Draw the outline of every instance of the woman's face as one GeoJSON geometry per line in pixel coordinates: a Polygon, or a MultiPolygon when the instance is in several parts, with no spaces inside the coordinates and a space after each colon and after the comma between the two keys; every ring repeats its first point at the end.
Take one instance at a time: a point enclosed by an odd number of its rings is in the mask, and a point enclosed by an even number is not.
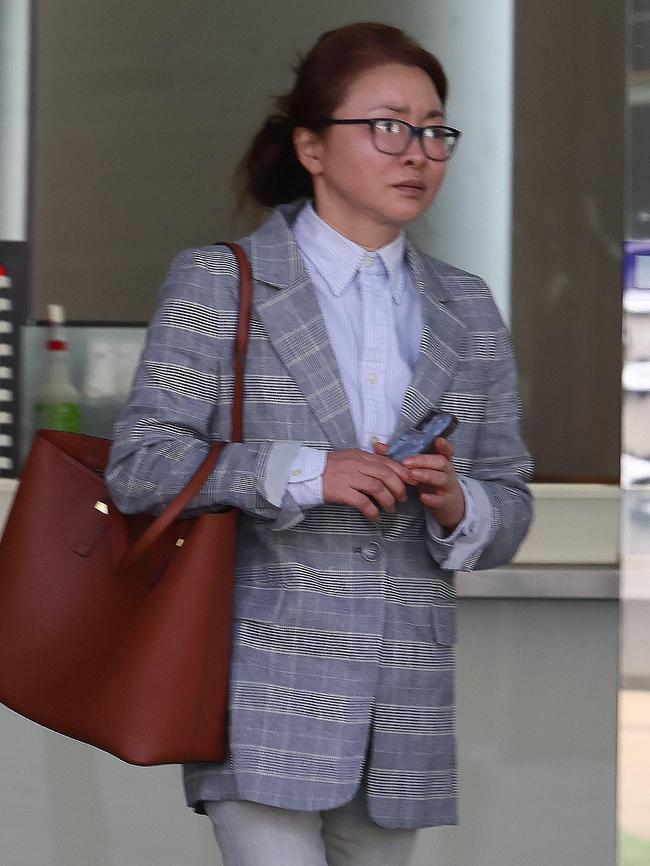
{"type": "MultiPolygon", "coordinates": [[[[414,137],[402,155],[380,153],[374,146],[370,127],[366,125],[330,126],[320,136],[305,129],[296,131],[295,140],[297,153],[303,164],[312,175],[316,208],[321,217],[340,232],[363,246],[377,248],[392,240],[404,226],[420,215],[432,202],[442,182],[446,169],[446,162],[438,162],[425,157],[418,139],[414,137]]],[[[433,82],[421,68],[391,63],[362,72],[351,84],[343,101],[333,114],[334,118],[395,118],[420,126],[444,123],[443,107],[433,82]]]]}

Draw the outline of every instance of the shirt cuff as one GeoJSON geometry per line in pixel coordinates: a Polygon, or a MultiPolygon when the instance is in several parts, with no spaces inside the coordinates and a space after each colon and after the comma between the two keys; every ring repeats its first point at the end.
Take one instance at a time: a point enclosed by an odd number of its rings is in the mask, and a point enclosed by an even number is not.
{"type": "Polygon", "coordinates": [[[274,506],[281,507],[284,499],[289,473],[295,457],[302,448],[302,442],[284,441],[273,442],[266,461],[265,473],[262,485],[265,498],[274,506]]]}
{"type": "Polygon", "coordinates": [[[302,446],[296,455],[289,469],[287,491],[300,508],[310,508],[323,504],[323,476],[328,456],[326,451],[306,446],[302,446]]]}
{"type": "Polygon", "coordinates": [[[452,533],[444,537],[442,528],[428,508],[425,517],[427,532],[429,536],[429,547],[434,558],[442,568],[450,570],[471,570],[467,565],[476,561],[492,537],[492,508],[489,499],[480,482],[468,477],[458,477],[465,499],[465,514],[461,522],[452,533]]]}
{"type": "Polygon", "coordinates": [[[475,508],[472,497],[468,491],[464,478],[457,476],[465,501],[465,510],[463,518],[454,530],[450,533],[446,535],[443,527],[438,523],[431,510],[427,508],[425,518],[427,531],[430,537],[434,540],[448,544],[451,544],[461,535],[465,536],[471,534],[475,529],[475,508]]]}

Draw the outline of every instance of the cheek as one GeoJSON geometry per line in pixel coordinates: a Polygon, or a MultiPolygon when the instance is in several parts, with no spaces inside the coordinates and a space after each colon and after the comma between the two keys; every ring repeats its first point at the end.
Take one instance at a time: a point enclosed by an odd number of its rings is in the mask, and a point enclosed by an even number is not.
{"type": "Polygon", "coordinates": [[[435,167],[431,172],[429,184],[429,201],[431,202],[436,196],[444,180],[446,173],[446,164],[444,164],[440,167],[435,167]]]}
{"type": "Polygon", "coordinates": [[[373,200],[385,186],[386,168],[380,154],[359,152],[355,159],[348,162],[340,174],[341,185],[360,199],[366,199],[373,200]]]}
{"type": "Polygon", "coordinates": [[[368,184],[369,180],[377,171],[373,163],[372,154],[368,153],[365,148],[356,146],[353,151],[350,147],[331,148],[322,163],[326,180],[342,189],[355,190],[359,192],[368,184]]]}

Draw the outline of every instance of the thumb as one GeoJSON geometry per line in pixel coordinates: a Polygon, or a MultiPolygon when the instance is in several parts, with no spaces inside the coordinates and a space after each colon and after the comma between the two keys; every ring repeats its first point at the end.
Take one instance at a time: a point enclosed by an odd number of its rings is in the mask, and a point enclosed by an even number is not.
{"type": "Polygon", "coordinates": [[[454,451],[453,447],[450,442],[446,439],[442,437],[437,437],[434,442],[435,452],[441,455],[450,460],[453,457],[454,451]]]}
{"type": "Polygon", "coordinates": [[[373,445],[375,452],[380,455],[384,455],[389,449],[389,446],[386,444],[378,441],[374,441],[373,445]]]}

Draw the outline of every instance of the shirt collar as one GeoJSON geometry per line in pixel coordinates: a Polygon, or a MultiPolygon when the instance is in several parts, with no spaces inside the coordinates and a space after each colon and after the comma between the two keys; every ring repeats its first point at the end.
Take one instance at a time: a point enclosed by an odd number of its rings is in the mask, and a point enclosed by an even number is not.
{"type": "Polygon", "coordinates": [[[404,286],[403,271],[405,264],[405,239],[403,231],[392,241],[380,249],[371,253],[338,232],[318,216],[311,202],[307,202],[298,215],[293,227],[294,236],[302,253],[319,272],[333,295],[340,296],[352,282],[363,262],[365,256],[370,254],[379,257],[388,275],[388,283],[394,303],[399,303],[404,286]]]}

